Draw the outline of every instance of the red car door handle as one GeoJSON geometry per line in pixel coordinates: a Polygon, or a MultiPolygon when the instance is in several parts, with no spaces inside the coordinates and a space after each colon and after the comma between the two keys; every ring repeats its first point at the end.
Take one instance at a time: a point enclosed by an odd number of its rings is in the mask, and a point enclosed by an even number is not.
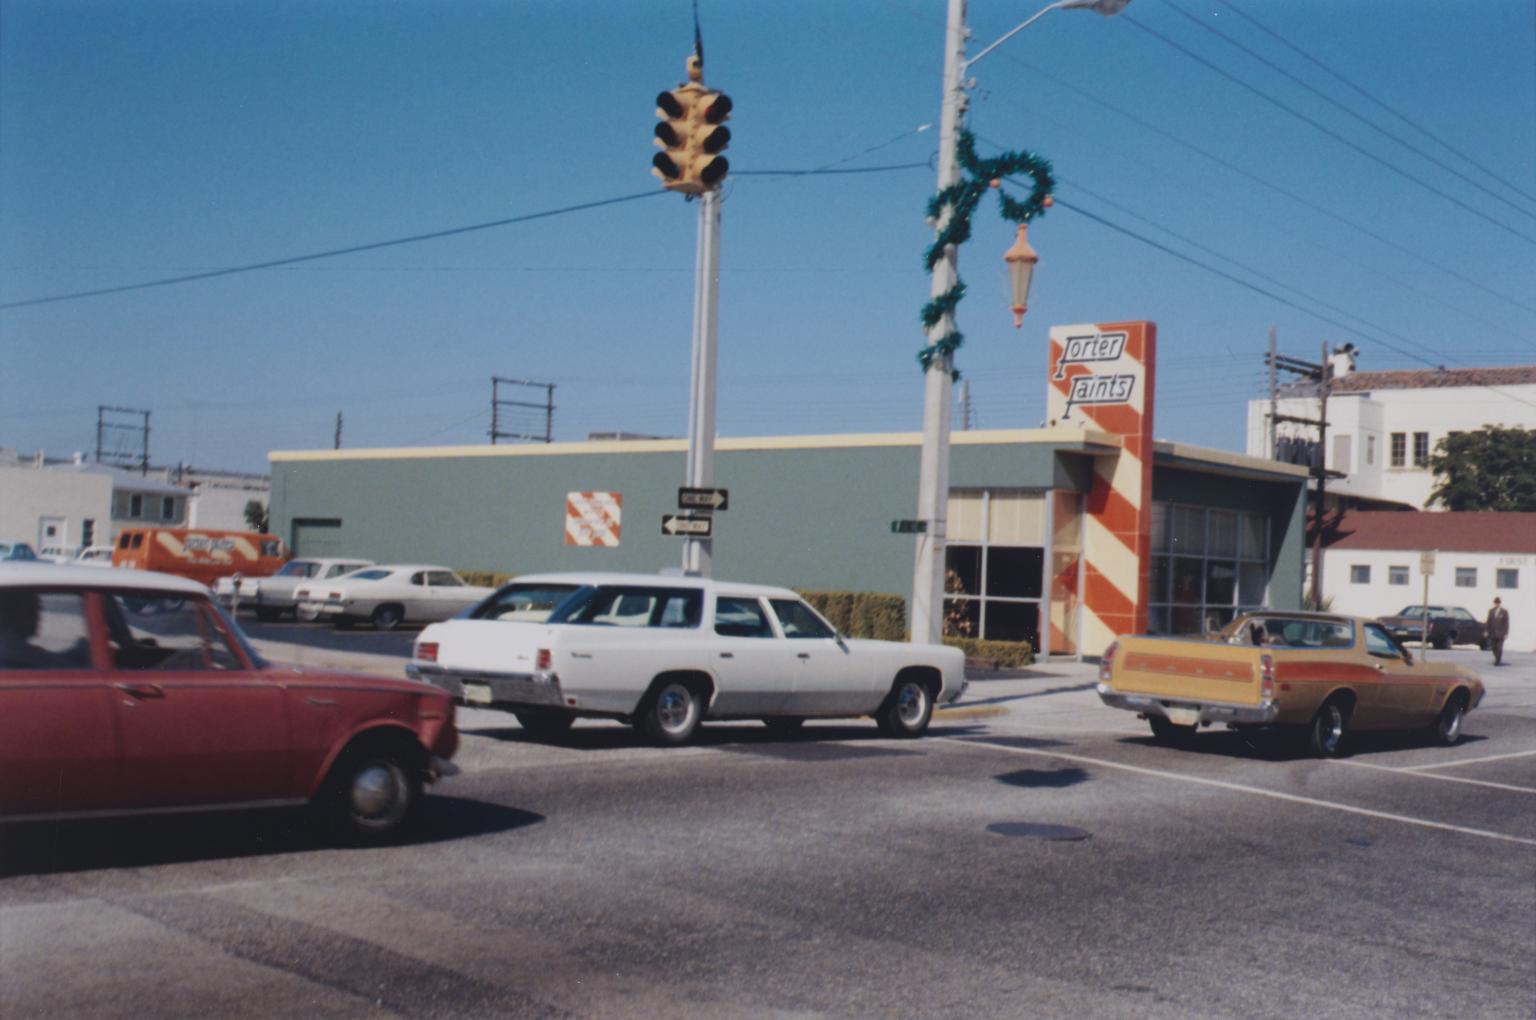
{"type": "Polygon", "coordinates": [[[118,689],[137,699],[143,700],[164,698],[164,690],[159,684],[139,684],[123,683],[116,685],[118,689]]]}

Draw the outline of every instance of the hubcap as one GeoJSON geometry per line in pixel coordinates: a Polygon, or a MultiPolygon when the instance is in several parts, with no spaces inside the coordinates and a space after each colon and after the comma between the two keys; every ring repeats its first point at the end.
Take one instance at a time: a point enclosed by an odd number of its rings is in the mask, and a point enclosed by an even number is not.
{"type": "Polygon", "coordinates": [[[1323,721],[1325,729],[1323,744],[1329,751],[1336,748],[1342,736],[1343,728],[1343,719],[1341,711],[1335,706],[1329,706],[1325,713],[1323,721]]]}
{"type": "Polygon", "coordinates": [[[898,718],[906,725],[914,725],[921,721],[926,701],[926,695],[922,688],[914,684],[908,684],[903,686],[898,696],[897,709],[898,718]]]}
{"type": "Polygon", "coordinates": [[[664,730],[674,733],[683,730],[690,723],[693,712],[693,700],[687,692],[675,687],[669,687],[659,695],[657,706],[657,716],[664,730]]]}
{"type": "Polygon", "coordinates": [[[387,817],[396,807],[403,797],[403,780],[395,770],[385,765],[373,765],[358,772],[354,779],[351,790],[351,803],[354,814],[361,819],[372,820],[387,817]]]}
{"type": "Polygon", "coordinates": [[[1460,726],[1462,722],[1462,714],[1459,707],[1453,707],[1450,714],[1443,723],[1443,732],[1446,740],[1451,741],[1455,740],[1459,733],[1460,726]]]}

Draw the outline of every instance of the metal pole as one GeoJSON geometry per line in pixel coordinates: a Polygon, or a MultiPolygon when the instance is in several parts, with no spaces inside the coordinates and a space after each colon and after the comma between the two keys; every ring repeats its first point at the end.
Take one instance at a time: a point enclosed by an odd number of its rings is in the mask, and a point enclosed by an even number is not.
{"type": "MultiPolygon", "coordinates": [[[[704,191],[700,199],[696,269],[686,486],[706,489],[714,484],[716,342],[718,315],[720,209],[718,188],[704,191]]],[[[682,565],[684,570],[706,577],[712,573],[712,538],[687,536],[684,540],[682,565]]]]}
{"type": "Polygon", "coordinates": [[[1267,434],[1268,443],[1267,456],[1271,459],[1278,459],[1278,402],[1277,359],[1278,355],[1276,329],[1272,326],[1269,331],[1269,380],[1270,410],[1267,434]]]}
{"type": "Polygon", "coordinates": [[[1320,611],[1322,607],[1322,576],[1323,538],[1327,449],[1327,409],[1329,393],[1331,386],[1331,367],[1329,363],[1327,342],[1323,341],[1319,377],[1320,412],[1318,426],[1319,441],[1316,462],[1316,500],[1314,512],[1314,540],[1312,554],[1311,608],[1320,611]]]}
{"type": "MultiPolygon", "coordinates": [[[[933,358],[925,377],[924,410],[917,516],[928,528],[917,535],[912,600],[912,640],[923,644],[941,641],[949,474],[950,410],[953,365],[950,357],[940,356],[933,358]]],[[[946,34],[944,77],[939,140],[937,185],[939,192],[958,182],[957,137],[963,123],[965,99],[963,85],[966,38],[966,0],[949,0],[946,34]]],[[[933,269],[931,295],[936,298],[951,289],[958,278],[956,248],[950,245],[933,269]]],[[[953,329],[953,313],[944,315],[929,333],[931,343],[953,329]]],[[[942,232],[950,213],[936,227],[942,232]]]]}

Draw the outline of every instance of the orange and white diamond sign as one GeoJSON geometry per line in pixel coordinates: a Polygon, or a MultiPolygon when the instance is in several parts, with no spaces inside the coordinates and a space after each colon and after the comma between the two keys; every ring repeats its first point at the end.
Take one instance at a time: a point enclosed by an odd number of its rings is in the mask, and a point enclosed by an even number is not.
{"type": "Polygon", "coordinates": [[[622,494],[617,492],[572,492],[567,494],[566,504],[564,544],[571,546],[604,547],[616,547],[620,544],[621,524],[622,494]]]}

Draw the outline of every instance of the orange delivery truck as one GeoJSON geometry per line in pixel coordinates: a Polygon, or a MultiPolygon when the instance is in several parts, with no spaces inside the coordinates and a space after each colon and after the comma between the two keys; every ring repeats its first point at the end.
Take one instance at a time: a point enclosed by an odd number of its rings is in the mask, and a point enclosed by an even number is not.
{"type": "Polygon", "coordinates": [[[112,566],[151,570],[189,578],[211,588],[218,579],[238,574],[245,578],[273,575],[289,558],[284,542],[276,536],[252,532],[183,528],[141,527],[124,529],[115,541],[112,566]]]}

